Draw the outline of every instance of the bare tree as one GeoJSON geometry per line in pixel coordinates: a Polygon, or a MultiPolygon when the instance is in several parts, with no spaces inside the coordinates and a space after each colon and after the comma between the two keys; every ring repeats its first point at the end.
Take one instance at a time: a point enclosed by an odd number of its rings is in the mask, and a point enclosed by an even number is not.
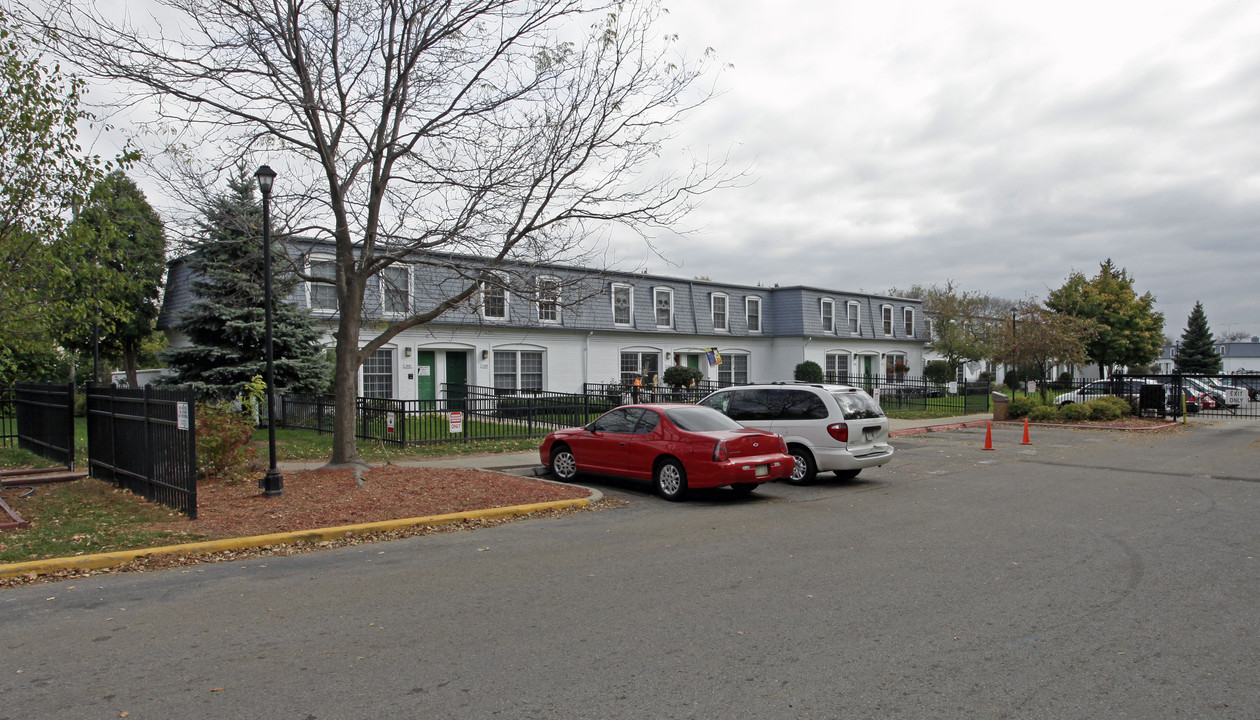
{"type": "Polygon", "coordinates": [[[481,282],[504,282],[498,267],[575,260],[590,250],[588,237],[612,222],[643,234],[678,222],[700,195],[726,182],[721,164],[694,160],[685,173],[649,172],[684,113],[711,98],[709,51],[694,60],[655,28],[662,12],[655,2],[559,0],[153,0],[169,32],[105,16],[91,0],[54,0],[41,19],[62,54],[90,74],[134,88],[133,100],[154,102],[164,121],[181,124],[201,148],[223,150],[223,167],[261,153],[283,173],[276,200],[290,221],[283,233],[327,243],[335,249],[335,276],[298,273],[307,281],[334,285],[339,311],[336,339],[336,419],[332,464],[357,462],[353,412],[357,370],[369,355],[400,333],[477,299],[481,282]],[[364,323],[364,294],[370,279],[397,263],[438,263],[463,281],[438,300],[384,326],[364,323]]]}

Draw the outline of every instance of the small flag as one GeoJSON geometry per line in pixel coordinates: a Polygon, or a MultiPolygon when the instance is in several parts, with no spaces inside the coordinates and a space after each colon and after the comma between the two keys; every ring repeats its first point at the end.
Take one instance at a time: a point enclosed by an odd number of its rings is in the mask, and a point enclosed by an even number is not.
{"type": "Polygon", "coordinates": [[[723,363],[720,355],[715,348],[712,348],[707,351],[707,360],[710,365],[719,365],[723,363]]]}

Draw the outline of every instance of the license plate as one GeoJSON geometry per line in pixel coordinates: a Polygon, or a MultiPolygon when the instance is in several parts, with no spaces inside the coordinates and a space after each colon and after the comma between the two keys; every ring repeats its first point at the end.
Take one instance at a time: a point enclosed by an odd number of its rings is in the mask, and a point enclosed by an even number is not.
{"type": "Polygon", "coordinates": [[[864,437],[867,442],[873,441],[875,437],[876,433],[876,429],[870,428],[866,428],[864,431],[864,437]]]}
{"type": "Polygon", "coordinates": [[[755,465],[754,470],[755,476],[758,477],[768,476],[769,472],[769,467],[765,464],[755,465]]]}

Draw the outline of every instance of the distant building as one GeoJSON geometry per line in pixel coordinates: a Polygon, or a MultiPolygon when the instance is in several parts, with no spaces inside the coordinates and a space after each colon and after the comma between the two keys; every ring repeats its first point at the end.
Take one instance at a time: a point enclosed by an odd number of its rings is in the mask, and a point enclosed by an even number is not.
{"type": "MultiPolygon", "coordinates": [[[[1228,374],[1248,372],[1260,372],[1260,337],[1253,337],[1246,341],[1218,343],[1216,349],[1222,360],[1222,372],[1228,374]]],[[[1173,360],[1179,347],[1179,343],[1165,344],[1158,359],[1151,365],[1156,373],[1164,374],[1172,373],[1175,366],[1173,360]]]]}

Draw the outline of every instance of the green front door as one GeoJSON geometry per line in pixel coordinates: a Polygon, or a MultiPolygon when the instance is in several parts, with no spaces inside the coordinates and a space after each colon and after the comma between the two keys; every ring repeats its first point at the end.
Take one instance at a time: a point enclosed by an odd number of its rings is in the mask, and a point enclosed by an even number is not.
{"type": "Polygon", "coordinates": [[[446,388],[449,410],[465,410],[465,399],[467,395],[466,385],[467,381],[467,351],[453,351],[447,350],[445,354],[446,388]]]}
{"type": "Polygon", "coordinates": [[[436,392],[435,355],[434,351],[417,351],[416,371],[417,383],[417,399],[422,400],[436,400],[436,392]]]}
{"type": "Polygon", "coordinates": [[[687,367],[692,368],[699,369],[700,365],[700,356],[697,354],[688,354],[686,357],[686,363],[687,367]]]}

